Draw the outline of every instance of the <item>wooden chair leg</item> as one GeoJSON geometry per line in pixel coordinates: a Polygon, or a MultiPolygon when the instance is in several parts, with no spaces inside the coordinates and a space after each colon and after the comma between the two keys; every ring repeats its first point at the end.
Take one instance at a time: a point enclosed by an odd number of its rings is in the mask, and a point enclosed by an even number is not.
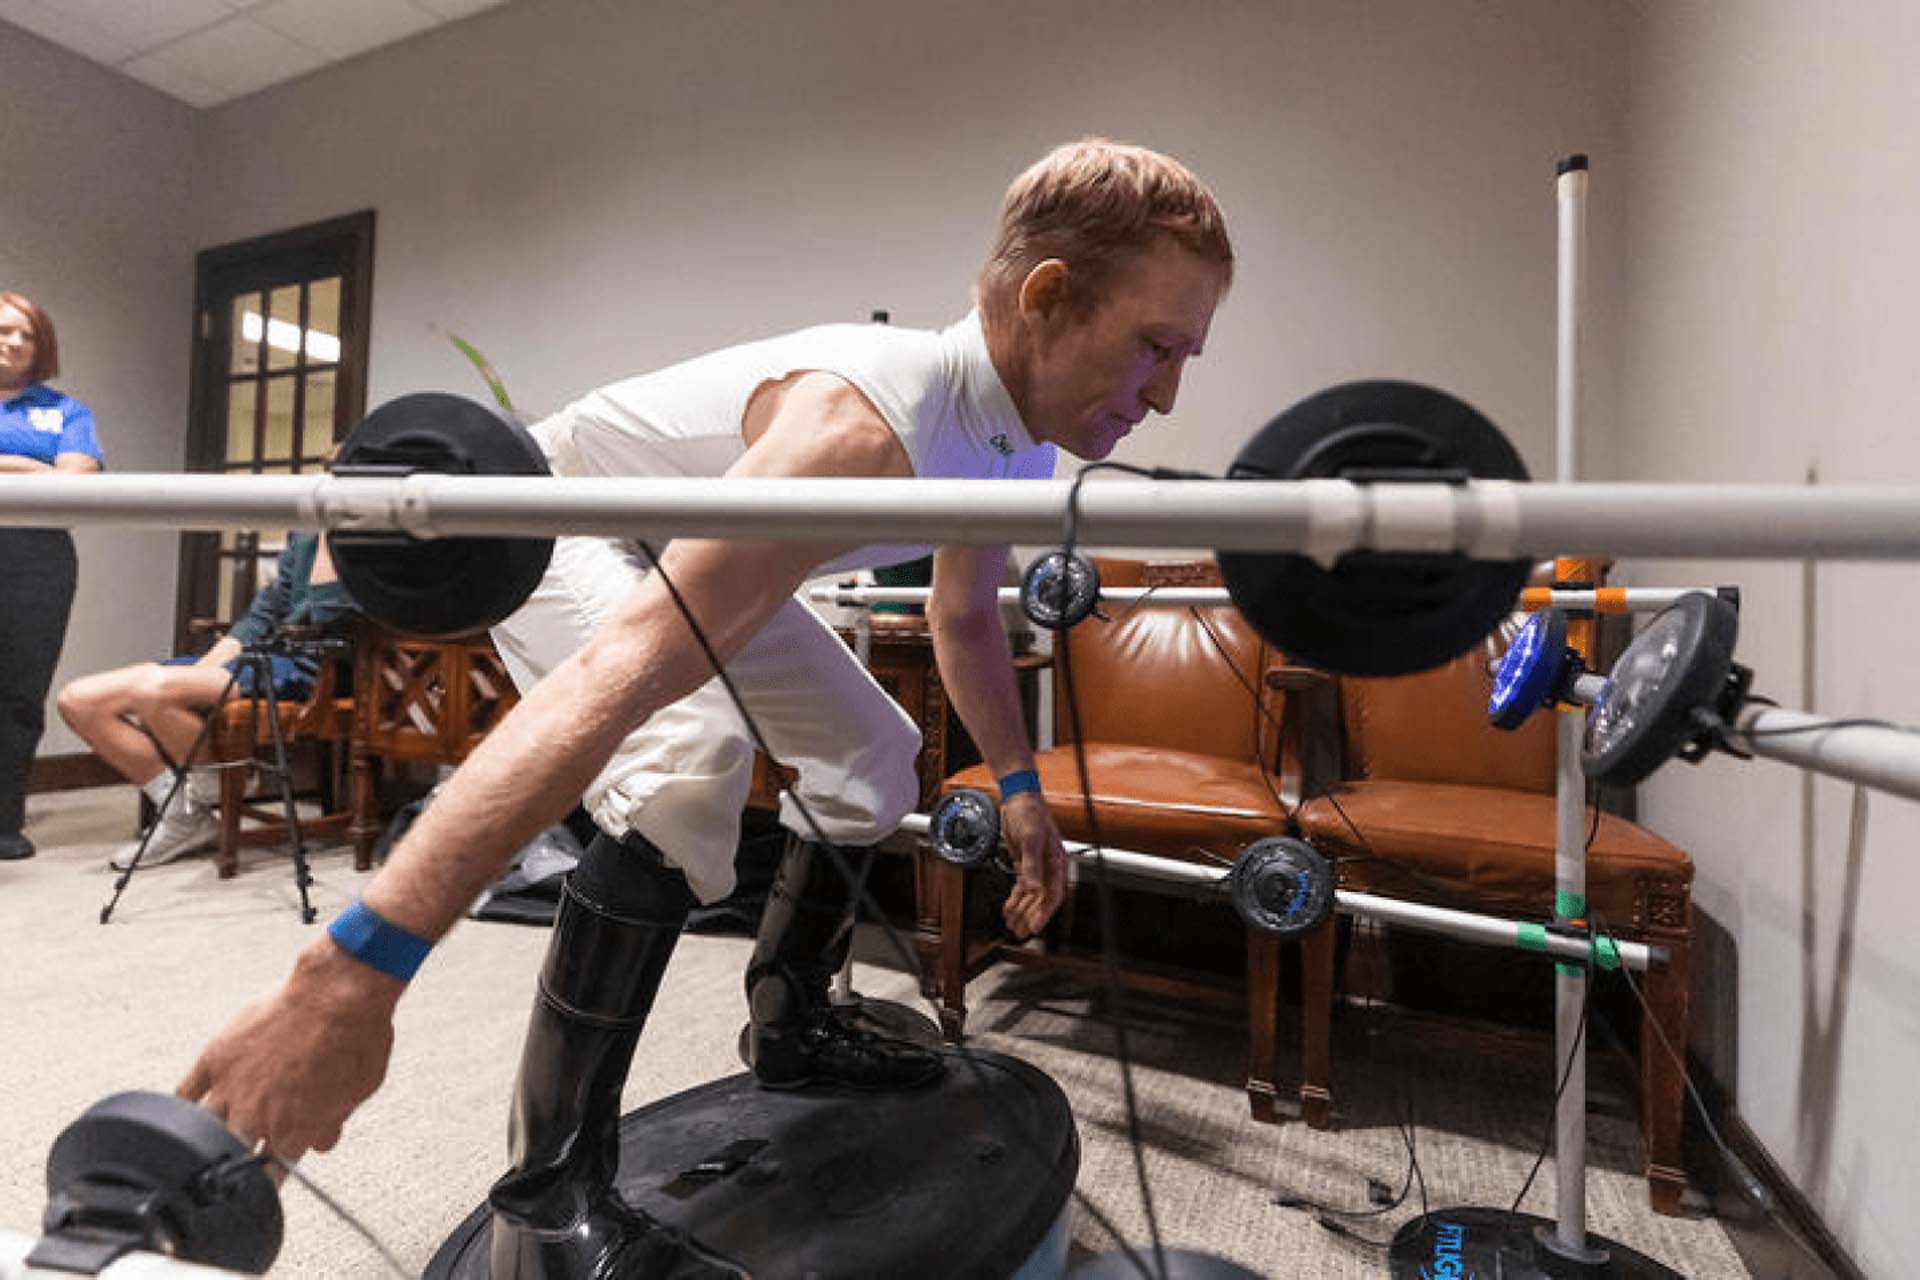
{"type": "Polygon", "coordinates": [[[1303,1035],[1302,1040],[1302,1076],[1299,1092],[1301,1113],[1311,1128],[1330,1129],[1332,1111],[1330,1051],[1332,1004],[1338,917],[1334,915],[1302,940],[1303,1035]]]}
{"type": "Polygon", "coordinates": [[[1247,937],[1247,989],[1249,1034],[1246,1088],[1253,1119],[1266,1123],[1277,1123],[1280,1118],[1277,1108],[1278,1014],[1279,999],[1280,941],[1271,934],[1250,928],[1247,937]]]}
{"type": "Polygon", "coordinates": [[[245,800],[247,767],[242,763],[229,763],[219,770],[220,784],[220,834],[216,857],[218,878],[232,878],[237,874],[242,810],[245,800]]]}
{"type": "MultiPolygon", "coordinates": [[[[1680,1198],[1686,1184],[1682,1153],[1685,1075],[1651,1026],[1641,1027],[1641,1073],[1643,1123],[1647,1154],[1646,1172],[1650,1204],[1654,1212],[1668,1217],[1681,1214],[1680,1198]]],[[[1664,969],[1645,973],[1641,979],[1652,1018],[1656,1019],[1668,1042],[1685,1060],[1689,1019],[1690,947],[1687,939],[1660,938],[1669,951],[1669,963],[1664,969]]]]}
{"type": "Polygon", "coordinates": [[[920,854],[934,864],[940,910],[939,954],[937,973],[941,1030],[946,1041],[957,1043],[963,1038],[966,1013],[965,1003],[966,969],[966,869],[926,852],[920,854]]]}
{"type": "Polygon", "coordinates": [[[372,755],[356,741],[349,748],[350,796],[351,817],[348,831],[354,848],[354,866],[357,871],[368,871],[372,865],[372,847],[378,831],[372,755]]]}

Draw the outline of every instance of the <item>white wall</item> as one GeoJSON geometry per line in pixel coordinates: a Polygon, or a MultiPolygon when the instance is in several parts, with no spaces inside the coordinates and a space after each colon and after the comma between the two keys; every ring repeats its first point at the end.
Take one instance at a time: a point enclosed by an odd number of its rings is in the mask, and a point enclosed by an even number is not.
{"type": "MultiPolygon", "coordinates": [[[[1549,467],[1554,161],[1569,150],[1616,151],[1625,116],[1617,70],[1625,26],[1616,10],[1570,2],[1523,5],[1212,2],[1196,8],[1113,0],[932,6],[877,1],[672,5],[524,0],[208,115],[202,239],[227,241],[362,206],[379,209],[372,392],[376,399],[431,385],[473,392],[478,384],[430,325],[453,326],[489,352],[522,402],[546,410],[595,385],[717,344],[888,307],[898,324],[940,325],[962,311],[1006,181],[1048,146],[1092,131],[1143,142],[1183,156],[1218,188],[1244,260],[1240,280],[1172,424],[1144,429],[1122,457],[1219,468],[1272,413],[1306,393],[1347,377],[1390,374],[1434,380],[1477,402],[1518,437],[1535,468],[1549,467]],[[304,164],[286,162],[286,140],[297,138],[304,164]]],[[[1596,202],[1596,237],[1616,230],[1611,194],[1596,202]]],[[[1595,360],[1610,358],[1609,329],[1601,324],[1595,360]]]]}
{"type": "MultiPolygon", "coordinates": [[[[1737,6],[1644,4],[1635,8],[1630,57],[1630,144],[1622,394],[1613,465],[1622,478],[1802,483],[1811,469],[1827,484],[1920,481],[1920,387],[1913,384],[1916,297],[1920,297],[1920,134],[1920,9],[1897,0],[1811,6],[1788,0],[1752,0],[1737,6]]],[[[1920,1242],[1919,1114],[1911,1084],[1920,1063],[1920,936],[1911,926],[1920,891],[1914,840],[1920,806],[1876,794],[1858,816],[1848,787],[1804,779],[1780,764],[1720,760],[1693,770],[1673,766],[1644,788],[1645,820],[1691,851],[1698,866],[1696,902],[1737,955],[1737,971],[1710,976],[1696,1047],[1735,1091],[1740,1111],[1870,1275],[1906,1274],[1920,1242]]],[[[1920,724],[1920,696],[1902,599],[1920,585],[1913,566],[1663,563],[1635,567],[1641,582],[1738,581],[1746,590],[1739,658],[1758,671],[1756,687],[1790,706],[1920,724]]]]}
{"type": "MultiPolygon", "coordinates": [[[[63,373],[57,384],[92,407],[109,469],[174,471],[183,464],[187,410],[193,275],[193,109],[4,23],[0,23],[0,84],[5,88],[0,123],[0,288],[22,291],[49,310],[61,341],[63,373]]],[[[79,588],[56,680],[162,653],[172,640],[177,541],[173,535],[97,529],[76,530],[80,567],[79,588]]],[[[83,749],[50,708],[43,753],[56,754],[83,749]]]]}

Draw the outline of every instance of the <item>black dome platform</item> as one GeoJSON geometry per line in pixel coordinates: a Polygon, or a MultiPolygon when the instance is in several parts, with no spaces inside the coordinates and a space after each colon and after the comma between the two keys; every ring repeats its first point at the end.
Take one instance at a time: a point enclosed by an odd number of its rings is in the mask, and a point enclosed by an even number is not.
{"type": "MultiPolygon", "coordinates": [[[[744,1072],[657,1102],[623,1117],[618,1191],[631,1205],[682,1230],[763,1280],[809,1277],[1007,1277],[1033,1263],[1032,1275],[1059,1275],[1067,1256],[1064,1216],[1079,1165],[1078,1141],[1067,1097],[1043,1071],[1008,1056],[978,1051],[969,1060],[949,1051],[945,1077],[927,1089],[895,1094],[831,1090],[769,1091],[744,1072]]],[[[490,1214],[484,1203],[451,1234],[425,1270],[427,1280],[479,1280],[489,1275],[490,1214]]]]}

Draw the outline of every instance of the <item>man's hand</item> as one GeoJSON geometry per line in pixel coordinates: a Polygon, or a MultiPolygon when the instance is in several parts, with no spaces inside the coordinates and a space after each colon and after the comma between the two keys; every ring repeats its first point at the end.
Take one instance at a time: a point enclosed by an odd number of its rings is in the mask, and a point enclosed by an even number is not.
{"type": "Polygon", "coordinates": [[[1036,792],[1023,792],[1006,801],[1001,810],[1003,836],[1017,868],[1017,880],[1003,908],[1003,919],[1015,937],[1031,937],[1044,927],[1063,901],[1067,883],[1067,857],[1062,840],[1042,797],[1036,792]]]}
{"type": "Polygon", "coordinates": [[[310,1149],[324,1151],[334,1147],[346,1119],[383,1081],[393,1041],[392,1014],[403,985],[349,957],[327,938],[318,939],[303,952],[287,982],[278,990],[248,1005],[214,1038],[176,1090],[182,1098],[198,1103],[220,1118],[250,1149],[261,1144],[289,1165],[310,1149]]]}

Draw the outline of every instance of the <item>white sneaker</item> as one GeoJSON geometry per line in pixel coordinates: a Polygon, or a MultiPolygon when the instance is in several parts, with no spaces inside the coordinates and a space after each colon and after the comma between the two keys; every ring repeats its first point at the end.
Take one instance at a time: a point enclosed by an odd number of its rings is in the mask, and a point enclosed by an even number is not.
{"type": "MultiPolygon", "coordinates": [[[[220,825],[216,813],[196,806],[175,804],[156,821],[139,864],[142,868],[164,865],[188,853],[211,847],[219,841],[220,825]]],[[[141,843],[137,839],[122,847],[109,862],[114,870],[123,871],[130,867],[141,843]]]]}

